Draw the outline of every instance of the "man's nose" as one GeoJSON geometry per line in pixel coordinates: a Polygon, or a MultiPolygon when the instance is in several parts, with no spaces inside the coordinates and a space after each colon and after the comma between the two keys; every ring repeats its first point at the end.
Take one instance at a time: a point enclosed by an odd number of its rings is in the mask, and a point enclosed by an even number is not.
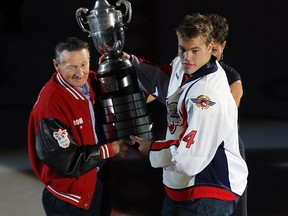
{"type": "Polygon", "coordinates": [[[81,77],[82,76],[84,75],[84,72],[82,68],[80,67],[76,67],[75,69],[75,73],[76,75],[81,77]]]}
{"type": "Polygon", "coordinates": [[[192,51],[188,50],[184,53],[184,58],[186,59],[190,59],[192,56],[192,51]]]}

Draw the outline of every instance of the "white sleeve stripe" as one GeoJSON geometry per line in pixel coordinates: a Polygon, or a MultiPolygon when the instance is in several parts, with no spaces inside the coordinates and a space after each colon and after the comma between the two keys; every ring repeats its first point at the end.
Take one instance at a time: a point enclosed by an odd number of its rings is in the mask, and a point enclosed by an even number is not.
{"type": "Polygon", "coordinates": [[[104,160],[105,158],[105,154],[103,146],[100,146],[101,155],[104,160]]]}
{"type": "Polygon", "coordinates": [[[102,158],[105,159],[110,157],[109,152],[108,146],[106,144],[100,147],[102,158]]]}
{"type": "Polygon", "coordinates": [[[109,158],[110,157],[109,152],[108,146],[105,144],[104,146],[107,153],[107,158],[109,158]]]}

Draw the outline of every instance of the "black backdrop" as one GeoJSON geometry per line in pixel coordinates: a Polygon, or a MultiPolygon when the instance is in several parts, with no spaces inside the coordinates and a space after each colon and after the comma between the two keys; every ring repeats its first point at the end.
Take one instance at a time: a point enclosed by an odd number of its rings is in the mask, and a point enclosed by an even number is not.
{"type": "MultiPolygon", "coordinates": [[[[254,1],[238,0],[233,1],[225,0],[183,0],[171,1],[149,0],[130,0],[133,12],[131,23],[127,25],[128,29],[125,31],[126,41],[124,50],[159,63],[169,63],[177,53],[177,42],[175,34],[175,29],[185,15],[197,12],[216,12],[226,17],[230,25],[230,33],[228,39],[228,45],[225,51],[225,60],[240,72],[243,80],[244,95],[240,109],[240,117],[269,118],[287,119],[288,95],[287,97],[288,74],[286,70],[286,58],[288,29],[287,25],[288,15],[288,1],[282,0],[264,2],[258,0],[254,1]]],[[[1,78],[0,86],[1,90],[1,105],[31,106],[34,102],[40,89],[53,72],[52,62],[54,45],[59,40],[67,36],[76,36],[89,41],[92,46],[92,69],[97,70],[97,62],[99,55],[88,35],[79,28],[75,18],[75,11],[80,7],[85,7],[92,11],[95,1],[88,0],[71,0],[67,1],[61,0],[40,1],[36,0],[19,0],[6,2],[7,6],[1,6],[0,21],[0,30],[1,46],[0,50],[1,78]]],[[[116,1],[110,0],[109,3],[114,6],[116,1]]],[[[122,5],[119,9],[123,10],[122,5]]]]}
{"type": "MultiPolygon", "coordinates": [[[[129,52],[159,63],[169,63],[177,53],[177,42],[174,30],[186,14],[191,14],[197,12],[206,13],[213,12],[218,13],[226,17],[230,25],[230,33],[228,39],[228,44],[225,50],[225,61],[236,68],[242,77],[244,90],[244,95],[239,110],[240,124],[242,119],[269,119],[283,120],[285,124],[288,117],[288,75],[286,67],[286,60],[288,28],[287,24],[288,16],[288,0],[280,0],[264,2],[259,0],[179,0],[175,1],[145,0],[130,0],[133,12],[132,19],[125,32],[126,38],[125,51],[129,52]]],[[[39,92],[54,70],[52,64],[55,43],[66,36],[76,36],[91,43],[92,69],[97,70],[97,65],[99,54],[87,34],[80,29],[75,18],[75,13],[78,8],[85,7],[92,10],[96,0],[51,0],[47,1],[35,0],[15,0],[13,1],[3,1],[0,10],[0,89],[1,95],[0,106],[1,120],[0,141],[1,151],[5,148],[26,147],[27,139],[27,125],[29,114],[39,92]]],[[[262,200],[266,197],[265,203],[271,204],[271,197],[278,196],[277,202],[272,200],[275,206],[272,212],[286,207],[283,203],[285,198],[279,198],[279,192],[285,197],[287,193],[285,173],[278,170],[271,171],[270,161],[287,158],[287,150],[274,153],[276,159],[272,159],[272,152],[253,154],[248,151],[248,159],[256,161],[248,162],[251,171],[250,178],[249,199],[251,210],[264,209],[264,213],[271,205],[263,206],[263,202],[258,203],[253,200],[262,200]],[[271,190],[267,194],[267,184],[271,190]],[[273,184],[273,179],[278,182],[273,184]],[[267,169],[269,174],[267,179],[267,169]]],[[[158,129],[165,119],[163,108],[153,102],[153,114],[158,120],[158,129]],[[162,115],[157,114],[162,111],[162,115]]],[[[268,139],[279,143],[281,137],[268,139]]],[[[115,5],[116,0],[109,0],[110,5],[115,5]]],[[[253,143],[257,137],[250,137],[253,143]]],[[[250,135],[254,135],[253,128],[250,135]]],[[[276,143],[271,142],[271,147],[276,143]]],[[[285,142],[286,138],[281,141],[285,142]]]]}
{"type": "MultiPolygon", "coordinates": [[[[126,40],[124,50],[153,61],[160,63],[170,63],[177,53],[177,39],[175,33],[175,29],[186,14],[191,14],[197,12],[206,13],[213,12],[218,13],[226,17],[230,25],[230,32],[224,56],[227,63],[235,67],[242,76],[244,90],[244,94],[239,111],[240,124],[242,119],[276,119],[287,120],[288,100],[288,75],[286,67],[286,60],[288,28],[287,24],[288,16],[288,1],[282,0],[263,2],[264,1],[228,0],[183,0],[171,1],[149,0],[130,0],[132,7],[132,19],[125,32],[126,40]]],[[[23,136],[26,137],[26,129],[29,113],[42,87],[50,77],[53,71],[52,60],[54,56],[54,46],[61,39],[68,36],[76,36],[91,43],[92,60],[91,65],[93,70],[97,70],[97,63],[100,55],[94,46],[91,38],[84,32],[79,27],[75,17],[76,10],[81,7],[85,7],[92,11],[95,0],[51,0],[47,1],[31,0],[4,1],[6,3],[0,7],[0,74],[1,78],[0,87],[1,96],[0,105],[2,116],[2,121],[6,123],[0,133],[4,137],[10,136],[12,142],[23,143],[23,136]],[[15,130],[19,136],[14,136],[15,130]]],[[[109,0],[110,5],[115,5],[116,0],[109,0]]],[[[124,10],[123,5],[119,9],[124,10]]]]}

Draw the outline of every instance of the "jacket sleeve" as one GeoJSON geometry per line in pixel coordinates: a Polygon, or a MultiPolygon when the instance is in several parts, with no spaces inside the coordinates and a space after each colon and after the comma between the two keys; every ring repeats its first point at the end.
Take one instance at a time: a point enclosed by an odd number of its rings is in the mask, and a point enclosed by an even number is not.
{"type": "Polygon", "coordinates": [[[170,66],[164,65],[162,67],[158,65],[152,63],[146,60],[137,57],[133,55],[131,55],[131,61],[136,71],[137,76],[139,84],[139,85],[143,90],[149,94],[150,94],[157,98],[161,103],[165,104],[168,88],[170,76],[170,66]]]}
{"type": "Polygon", "coordinates": [[[101,153],[105,152],[106,158],[109,153],[113,153],[108,151],[108,144],[103,146],[91,145],[78,146],[77,144],[63,123],[56,119],[52,118],[47,118],[39,121],[39,129],[36,135],[36,150],[38,158],[52,169],[61,174],[68,177],[78,177],[82,175],[91,169],[97,167],[102,167],[105,161],[101,156],[101,153]]]}

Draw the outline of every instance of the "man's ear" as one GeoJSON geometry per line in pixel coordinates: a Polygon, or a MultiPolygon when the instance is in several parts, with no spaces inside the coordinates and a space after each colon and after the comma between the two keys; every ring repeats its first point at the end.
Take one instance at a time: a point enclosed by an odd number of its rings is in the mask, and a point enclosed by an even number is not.
{"type": "Polygon", "coordinates": [[[58,73],[59,72],[60,72],[59,66],[60,68],[60,66],[56,59],[53,59],[53,63],[54,67],[58,73]]]}
{"type": "Polygon", "coordinates": [[[212,54],[212,50],[213,48],[214,42],[213,41],[208,45],[207,49],[209,52],[210,50],[212,54]]]}

